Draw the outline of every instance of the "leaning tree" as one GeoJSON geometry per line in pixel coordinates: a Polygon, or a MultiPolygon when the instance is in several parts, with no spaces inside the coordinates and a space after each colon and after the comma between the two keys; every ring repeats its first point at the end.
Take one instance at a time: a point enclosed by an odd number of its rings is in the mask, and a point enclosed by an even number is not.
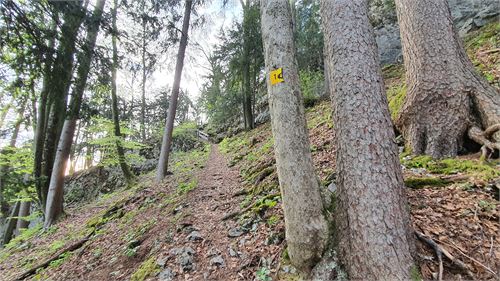
{"type": "Polygon", "coordinates": [[[405,100],[396,122],[407,142],[408,147],[416,154],[428,154],[435,158],[454,156],[463,149],[467,137],[482,145],[483,155],[500,149],[500,92],[489,84],[477,73],[464,50],[461,41],[453,27],[453,22],[447,0],[396,0],[396,9],[398,17],[402,42],[404,63],[406,70],[407,92],[405,100]]]}

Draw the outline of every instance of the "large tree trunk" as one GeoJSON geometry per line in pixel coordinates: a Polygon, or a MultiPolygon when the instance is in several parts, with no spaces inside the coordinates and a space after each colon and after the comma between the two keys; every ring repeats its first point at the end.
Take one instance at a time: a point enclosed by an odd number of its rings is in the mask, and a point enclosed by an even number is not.
{"type": "Polygon", "coordinates": [[[303,103],[303,98],[300,90],[296,52],[293,39],[293,33],[290,8],[288,0],[261,0],[261,11],[262,33],[264,48],[268,93],[272,130],[275,141],[275,152],[278,174],[284,209],[286,237],[290,258],[293,264],[304,271],[309,271],[321,257],[325,248],[328,237],[328,230],[319,188],[319,182],[314,170],[310,148],[303,103]],[[282,67],[284,81],[273,85],[270,80],[271,72],[282,67]],[[279,26],[279,32],[274,28],[279,26]]]}
{"type": "Polygon", "coordinates": [[[410,280],[410,268],[414,265],[411,254],[413,239],[411,234],[408,208],[404,190],[403,179],[382,78],[374,34],[368,18],[368,0],[322,0],[321,6],[326,48],[326,59],[329,64],[329,78],[332,91],[332,102],[334,114],[337,180],[336,222],[339,253],[339,257],[346,268],[351,280],[410,280]]]}
{"type": "Polygon", "coordinates": [[[9,243],[13,236],[17,223],[17,217],[19,213],[20,206],[20,202],[19,201],[14,204],[9,217],[7,220],[5,229],[3,235],[3,239],[0,245],[4,245],[8,243],[9,243]]]}
{"type": "Polygon", "coordinates": [[[64,177],[74,136],[76,125],[87,80],[93,53],[102,16],[105,0],[97,0],[95,9],[88,27],[86,40],[81,52],[78,56],[79,63],[77,71],[77,77],[67,118],[64,123],[61,136],[58,145],[53,168],[50,179],[50,183],[47,198],[45,212],[45,228],[49,227],[63,212],[64,177]]]}
{"type": "MultiPolygon", "coordinates": [[[[480,128],[485,129],[500,122],[500,94],[498,90],[488,85],[475,70],[465,52],[460,39],[454,29],[451,14],[446,0],[422,0],[416,1],[396,0],[396,8],[398,16],[403,49],[403,56],[406,70],[407,94],[396,123],[406,140],[408,146],[414,154],[427,154],[437,158],[454,156],[463,149],[464,139],[467,135],[467,131],[472,128],[480,128]]],[[[500,132],[494,137],[500,148],[500,132]]]]}
{"type": "MultiPolygon", "coordinates": [[[[56,152],[56,146],[59,140],[66,110],[66,104],[73,71],[74,55],[76,48],[76,41],[79,29],[85,17],[85,14],[80,1],[75,2],[57,3],[58,7],[64,12],[64,23],[61,29],[61,37],[56,57],[53,63],[51,72],[45,75],[50,75],[45,88],[48,92],[47,97],[47,106],[45,114],[46,126],[44,134],[37,137],[44,137],[43,146],[43,152],[35,151],[35,158],[38,157],[37,153],[42,153],[42,158],[41,167],[37,167],[38,163],[35,162],[35,174],[37,187],[37,191],[40,197],[42,208],[45,208],[52,169],[56,152]],[[36,169],[40,168],[40,174],[36,169]]],[[[42,141],[37,138],[37,142],[42,141]]]]}
{"type": "Polygon", "coordinates": [[[124,149],[121,143],[122,137],[120,129],[119,116],[117,96],[117,89],[116,80],[117,74],[118,60],[117,41],[118,31],[116,23],[117,17],[117,9],[118,5],[117,0],[113,0],[114,6],[112,13],[112,29],[113,27],[112,42],[113,55],[112,70],[111,92],[112,98],[112,114],[114,126],[114,134],[117,139],[116,142],[116,147],[120,166],[124,176],[129,183],[133,177],[126,162],[124,149]]]}
{"type": "Polygon", "coordinates": [[[188,42],[188,34],[192,5],[192,0],[185,0],[185,7],[181,38],[177,58],[174,79],[170,101],[168,110],[168,114],[166,122],[166,126],[163,137],[159,161],[157,169],[156,181],[159,182],[165,177],[167,173],[170,150],[172,139],[172,135],[178,99],[181,77],[184,61],[185,52],[188,42]]]}

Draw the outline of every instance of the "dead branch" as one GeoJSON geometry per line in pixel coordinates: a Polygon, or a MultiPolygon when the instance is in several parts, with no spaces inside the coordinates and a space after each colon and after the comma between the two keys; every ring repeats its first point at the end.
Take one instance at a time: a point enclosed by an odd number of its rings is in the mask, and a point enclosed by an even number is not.
{"type": "Polygon", "coordinates": [[[57,252],[57,254],[47,259],[43,262],[32,268],[28,270],[22,274],[17,278],[14,280],[23,280],[27,278],[36,273],[37,270],[40,269],[45,268],[50,265],[51,262],[56,260],[60,258],[63,254],[67,252],[71,252],[83,246],[90,238],[93,234],[95,232],[93,232],[88,235],[82,239],[72,244],[57,252]]]}
{"type": "Polygon", "coordinates": [[[458,259],[454,257],[445,249],[430,238],[426,236],[422,233],[417,231],[415,231],[416,236],[422,241],[429,245],[436,253],[437,256],[439,261],[439,280],[442,280],[443,265],[442,264],[442,255],[446,256],[452,263],[465,272],[471,279],[475,279],[472,273],[467,266],[463,262],[458,259]]]}
{"type": "Polygon", "coordinates": [[[469,259],[477,264],[483,268],[487,271],[496,276],[497,276],[497,273],[495,272],[490,268],[486,266],[477,260],[469,256],[462,251],[462,250],[452,243],[452,244],[447,243],[443,241],[440,242],[444,244],[445,244],[455,249],[461,254],[465,257],[469,259]]]}

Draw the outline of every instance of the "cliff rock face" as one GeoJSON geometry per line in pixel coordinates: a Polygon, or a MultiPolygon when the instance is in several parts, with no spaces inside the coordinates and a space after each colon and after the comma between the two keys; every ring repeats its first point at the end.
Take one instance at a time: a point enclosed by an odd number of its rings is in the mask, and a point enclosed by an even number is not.
{"type": "MultiPolygon", "coordinates": [[[[401,46],[398,24],[393,0],[372,0],[370,6],[370,17],[375,29],[376,39],[382,64],[389,64],[402,61],[401,46]]],[[[473,31],[483,26],[488,23],[498,19],[500,14],[500,2],[496,0],[449,0],[451,13],[454,19],[455,26],[461,36],[465,36],[468,32],[473,31]]]]}

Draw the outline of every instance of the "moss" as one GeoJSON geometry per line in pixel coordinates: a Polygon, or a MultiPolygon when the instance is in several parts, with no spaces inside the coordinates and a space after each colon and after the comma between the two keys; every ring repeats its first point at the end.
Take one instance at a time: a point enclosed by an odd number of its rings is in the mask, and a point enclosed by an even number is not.
{"type": "Polygon", "coordinates": [[[67,252],[65,253],[64,253],[57,259],[51,262],[50,261],[49,267],[52,268],[56,268],[63,264],[66,261],[71,257],[72,253],[73,252],[67,252]]]}
{"type": "Polygon", "coordinates": [[[405,184],[405,185],[410,188],[420,188],[426,186],[444,186],[448,184],[448,181],[435,177],[427,177],[421,178],[415,177],[411,177],[404,180],[405,184]]]}
{"type": "Polygon", "coordinates": [[[58,240],[54,241],[54,242],[50,244],[49,249],[50,251],[55,252],[60,249],[65,245],[65,241],[59,240],[58,240]]]}
{"type": "Polygon", "coordinates": [[[419,281],[423,280],[422,276],[419,269],[417,265],[412,265],[412,267],[410,269],[410,276],[412,281],[419,281]]]}
{"type": "Polygon", "coordinates": [[[178,186],[177,189],[181,194],[185,194],[197,187],[198,182],[197,179],[192,179],[192,180],[186,183],[185,182],[181,182],[178,186]]]}
{"type": "Polygon", "coordinates": [[[394,121],[396,119],[403,105],[404,100],[406,96],[406,86],[403,82],[403,84],[396,84],[391,86],[387,91],[387,95],[389,103],[389,107],[391,115],[391,117],[394,121]]]}
{"type": "Polygon", "coordinates": [[[155,258],[154,257],[150,257],[140,265],[138,269],[132,275],[130,280],[133,281],[142,281],[151,276],[154,276],[160,272],[160,269],[156,262],[155,258]]]}
{"type": "Polygon", "coordinates": [[[465,39],[466,44],[466,48],[473,51],[485,46],[486,45],[493,47],[498,45],[500,38],[500,22],[493,22],[474,32],[468,35],[465,39]]]}
{"type": "MultiPolygon", "coordinates": [[[[34,227],[25,229],[22,229],[19,235],[15,237],[6,245],[5,246],[6,249],[9,249],[14,248],[27,241],[31,239],[42,232],[42,224],[39,224],[34,227]]],[[[1,262],[1,257],[0,260],[1,262]]]]}
{"type": "Polygon", "coordinates": [[[387,80],[388,79],[392,79],[403,78],[404,74],[405,73],[403,64],[391,64],[383,66],[382,71],[383,78],[387,80]]]}
{"type": "Polygon", "coordinates": [[[497,169],[494,162],[490,163],[486,163],[476,160],[468,160],[452,158],[439,160],[434,160],[429,156],[417,156],[406,160],[402,160],[403,165],[410,168],[426,168],[429,172],[437,174],[444,174],[448,175],[451,174],[462,173],[477,177],[484,180],[489,180],[500,177],[500,170],[497,169]]]}

